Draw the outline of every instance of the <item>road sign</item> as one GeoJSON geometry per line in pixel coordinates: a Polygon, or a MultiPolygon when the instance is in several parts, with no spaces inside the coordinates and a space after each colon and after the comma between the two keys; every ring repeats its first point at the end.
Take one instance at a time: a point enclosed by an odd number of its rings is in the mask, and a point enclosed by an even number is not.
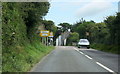
{"type": "Polygon", "coordinates": [[[49,31],[47,30],[41,30],[40,32],[40,36],[43,37],[48,37],[49,35],[49,31]]]}
{"type": "Polygon", "coordinates": [[[49,35],[49,37],[53,37],[53,32],[50,32],[49,35]]]}

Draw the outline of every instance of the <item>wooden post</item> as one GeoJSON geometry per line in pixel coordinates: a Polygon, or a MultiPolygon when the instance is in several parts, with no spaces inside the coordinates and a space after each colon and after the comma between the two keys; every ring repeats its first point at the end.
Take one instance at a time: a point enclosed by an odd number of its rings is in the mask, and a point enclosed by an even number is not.
{"type": "Polygon", "coordinates": [[[48,37],[46,37],[46,44],[48,47],[48,37]]]}
{"type": "Polygon", "coordinates": [[[45,44],[46,46],[46,37],[44,38],[45,44]]]}

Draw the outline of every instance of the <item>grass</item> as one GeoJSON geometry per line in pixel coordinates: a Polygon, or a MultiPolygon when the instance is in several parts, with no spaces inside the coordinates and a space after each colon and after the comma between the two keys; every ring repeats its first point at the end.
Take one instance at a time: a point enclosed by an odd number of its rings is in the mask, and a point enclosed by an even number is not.
{"type": "Polygon", "coordinates": [[[2,71],[5,72],[26,72],[30,70],[36,63],[40,61],[40,59],[54,49],[54,47],[52,46],[46,46],[38,42],[39,43],[35,42],[37,43],[29,44],[28,44],[22,47],[23,46],[16,46],[16,48],[10,50],[12,51],[9,53],[4,53],[2,59],[3,57],[2,62],[3,60],[2,66],[3,64],[2,69],[2,71]]]}
{"type": "Polygon", "coordinates": [[[118,50],[119,48],[120,50],[120,46],[116,45],[111,45],[99,44],[92,44],[91,47],[92,48],[102,51],[111,53],[116,54],[120,54],[118,50]]]}
{"type": "MultiPolygon", "coordinates": [[[[34,65],[35,64],[44,56],[54,49],[54,47],[53,46],[49,46],[49,47],[42,44],[40,42],[39,38],[40,38],[38,34],[36,34],[37,30],[38,30],[37,25],[39,25],[40,21],[36,22],[33,23],[35,24],[31,27],[26,24],[26,21],[28,22],[29,20],[25,20],[23,17],[28,15],[22,11],[21,12],[21,7],[25,7],[21,5],[23,3],[10,3],[4,2],[6,3],[2,3],[2,39],[1,37],[2,41],[2,72],[26,72],[30,70],[34,65]],[[28,31],[29,29],[29,33],[28,31]]],[[[41,10],[41,14],[47,12],[45,12],[41,10]]],[[[31,22],[31,21],[29,22],[30,24],[31,22]]],[[[44,28],[43,28],[41,29],[46,29],[44,28]]],[[[34,18],[33,16],[32,18],[34,18]]],[[[35,20],[31,20],[33,21],[35,20]]],[[[42,18],[42,15],[41,16],[42,18]]]]}

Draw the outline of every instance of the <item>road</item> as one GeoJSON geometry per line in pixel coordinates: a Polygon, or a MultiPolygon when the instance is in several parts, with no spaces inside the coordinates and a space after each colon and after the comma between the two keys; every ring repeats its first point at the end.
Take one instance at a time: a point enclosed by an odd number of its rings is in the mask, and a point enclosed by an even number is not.
{"type": "Polygon", "coordinates": [[[37,64],[36,65],[31,71],[32,72],[110,72],[114,73],[118,72],[118,55],[107,53],[99,51],[92,49],[79,48],[70,46],[57,46],[55,50],[54,50],[49,54],[46,56],[37,64]]]}

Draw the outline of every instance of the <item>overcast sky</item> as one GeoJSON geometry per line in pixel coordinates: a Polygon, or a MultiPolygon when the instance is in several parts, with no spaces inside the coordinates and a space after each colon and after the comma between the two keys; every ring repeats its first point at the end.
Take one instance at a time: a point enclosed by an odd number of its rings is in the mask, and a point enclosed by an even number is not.
{"type": "Polygon", "coordinates": [[[91,20],[92,20],[98,23],[99,22],[101,22],[108,16],[117,14],[115,13],[118,12],[118,1],[120,0],[50,0],[51,8],[50,6],[49,13],[45,16],[46,20],[51,20],[55,22],[55,25],[59,25],[57,24],[65,22],[72,24],[75,23],[75,22],[81,20],[79,19],[83,18],[88,21],[91,20]]]}

